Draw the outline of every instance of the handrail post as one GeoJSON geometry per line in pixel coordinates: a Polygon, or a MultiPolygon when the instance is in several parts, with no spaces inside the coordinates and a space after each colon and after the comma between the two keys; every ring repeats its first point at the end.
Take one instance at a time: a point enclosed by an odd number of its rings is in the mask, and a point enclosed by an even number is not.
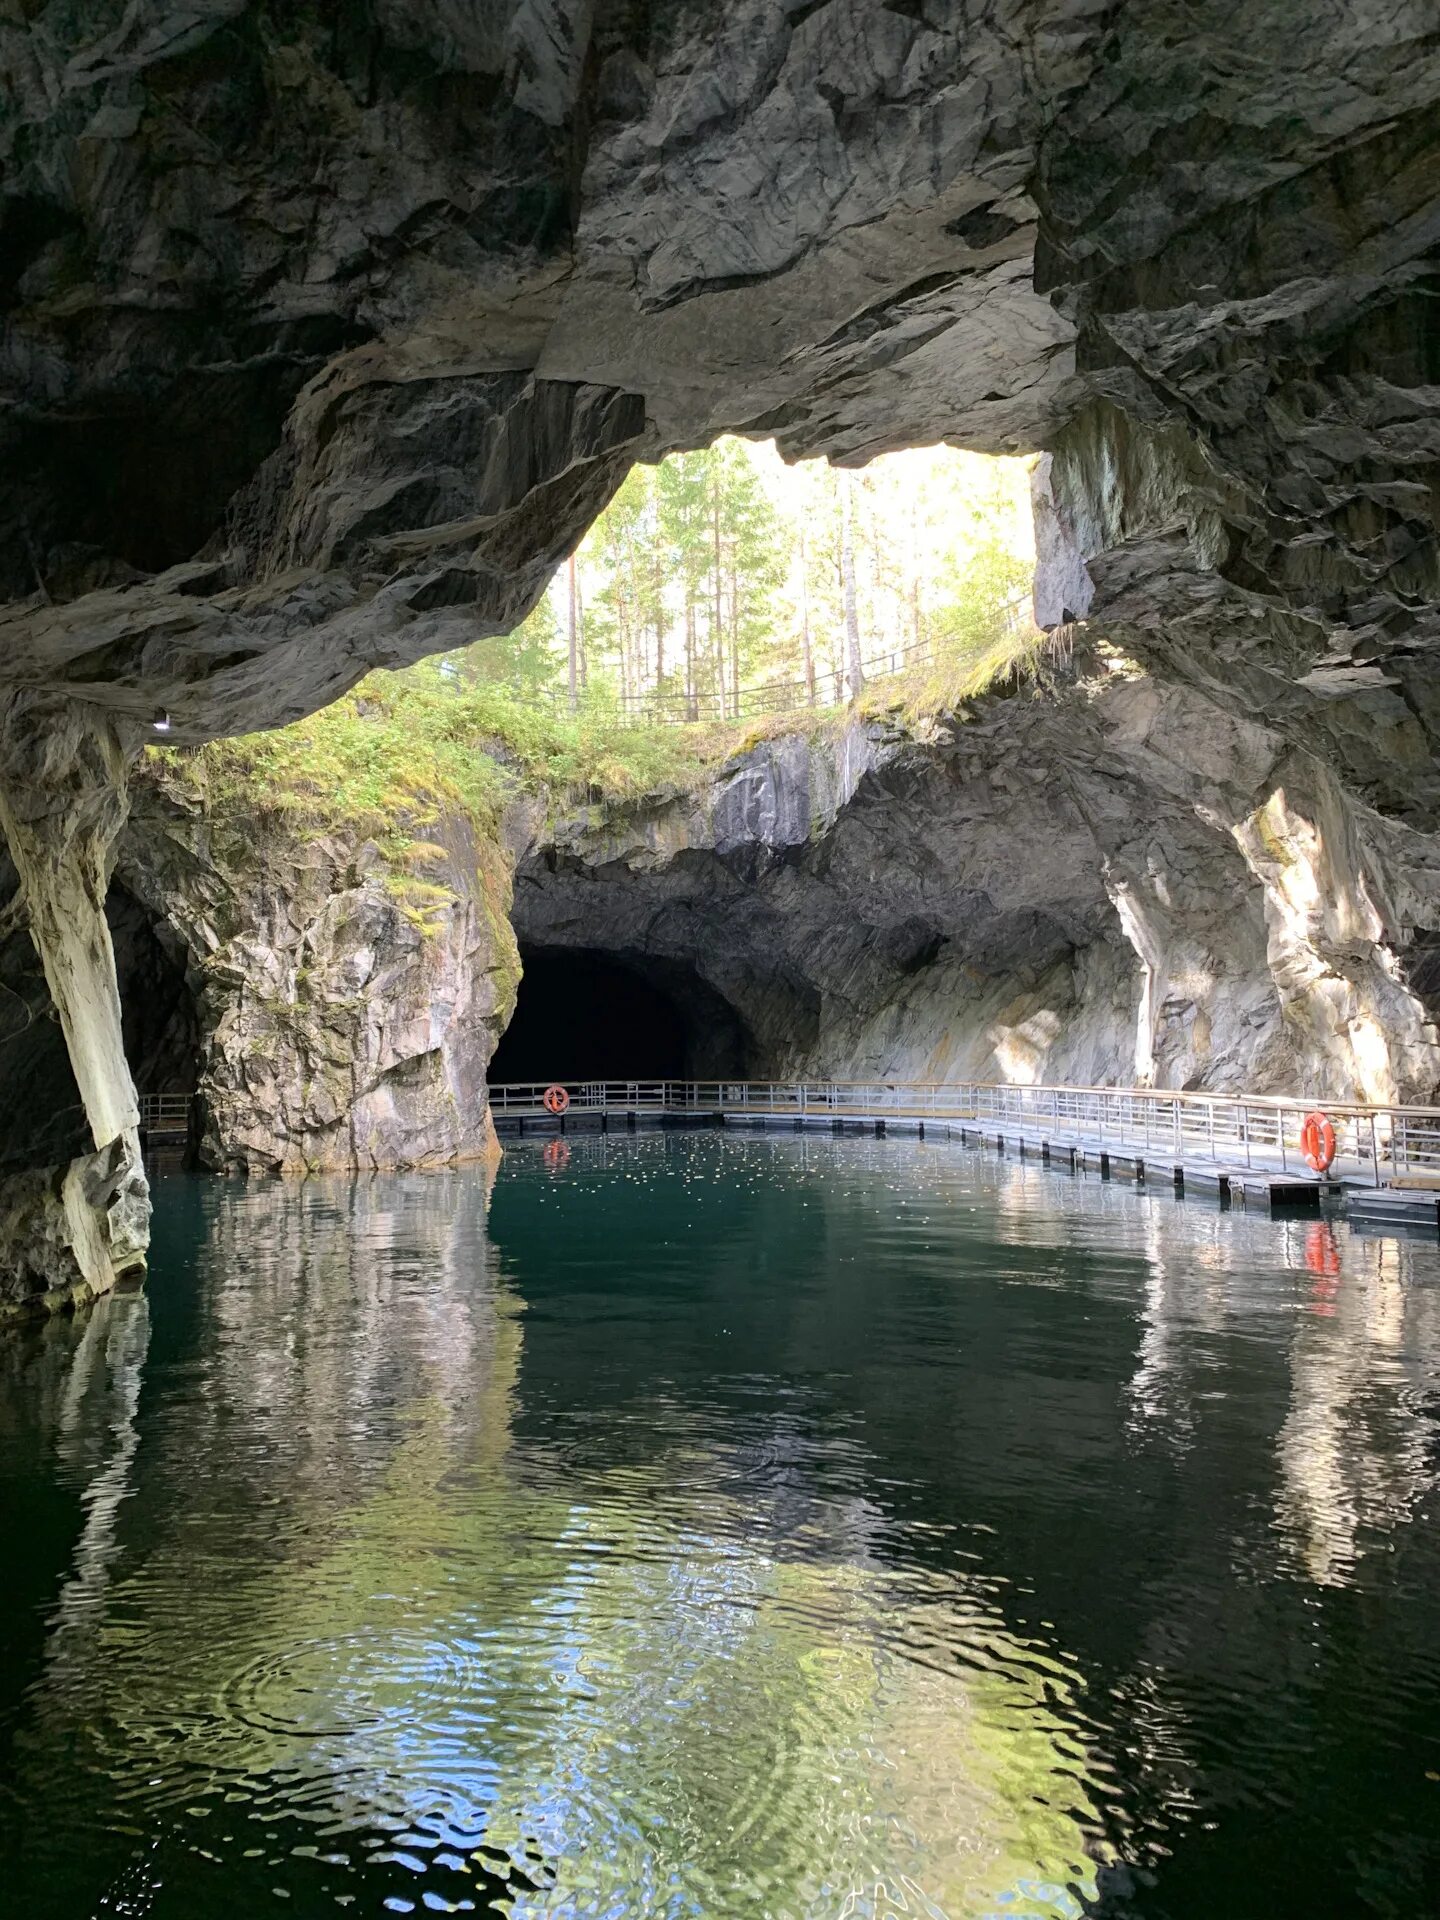
{"type": "Polygon", "coordinates": [[[1380,1185],[1380,1173],[1376,1121],[1376,1117],[1372,1110],[1370,1117],[1371,1155],[1372,1159],[1372,1183],[1377,1189],[1380,1185]]]}

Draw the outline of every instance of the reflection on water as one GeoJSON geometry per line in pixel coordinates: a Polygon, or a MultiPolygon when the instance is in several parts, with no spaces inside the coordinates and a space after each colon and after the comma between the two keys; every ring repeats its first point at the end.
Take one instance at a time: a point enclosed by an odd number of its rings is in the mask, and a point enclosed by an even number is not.
{"type": "Polygon", "coordinates": [[[39,1916],[465,1911],[568,1916],[1008,1916],[1419,1913],[1440,1873],[1440,1596],[1433,1536],[1440,1403],[1440,1255],[1314,1222],[1285,1227],[932,1145],[703,1135],[577,1141],[508,1154],[492,1196],[480,1174],[242,1187],[178,1179],[161,1187],[153,1285],[0,1352],[0,1516],[17,1560],[0,1698],[0,1856],[17,1913],[39,1916]]]}

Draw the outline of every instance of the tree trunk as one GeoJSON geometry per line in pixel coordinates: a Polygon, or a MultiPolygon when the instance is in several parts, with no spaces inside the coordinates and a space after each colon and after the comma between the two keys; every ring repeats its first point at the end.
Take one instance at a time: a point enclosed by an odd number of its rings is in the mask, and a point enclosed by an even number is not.
{"type": "Polygon", "coordinates": [[[717,689],[720,697],[720,712],[723,719],[728,704],[725,697],[724,640],[722,597],[723,566],[722,559],[720,486],[717,454],[712,471],[712,519],[714,580],[713,603],[714,647],[717,689]]]}
{"type": "Polygon", "coordinates": [[[738,605],[739,597],[738,574],[732,558],[730,581],[730,657],[733,718],[738,720],[741,716],[740,701],[740,671],[738,637],[738,605]]]}
{"type": "Polygon", "coordinates": [[[804,670],[808,704],[812,707],[816,704],[816,679],[814,657],[808,605],[808,560],[804,529],[802,524],[799,536],[800,581],[801,595],[801,630],[804,670]]]}
{"type": "Polygon", "coordinates": [[[567,562],[568,638],[568,705],[573,715],[578,709],[578,623],[576,558],[572,552],[567,562]]]}
{"type": "Polygon", "coordinates": [[[841,513],[841,564],[846,648],[850,694],[852,700],[859,696],[864,683],[861,655],[856,590],[853,533],[853,475],[843,468],[840,473],[841,513]]]}
{"type": "Polygon", "coordinates": [[[918,495],[912,502],[910,553],[910,604],[912,635],[912,645],[918,651],[921,644],[920,581],[919,553],[920,549],[918,495]]]}
{"type": "Polygon", "coordinates": [[[663,584],[658,537],[652,551],[652,583],[654,603],[655,635],[656,646],[655,685],[657,700],[657,710],[665,674],[664,653],[664,638],[665,616],[663,593],[663,584]]]}
{"type": "Polygon", "coordinates": [[[582,691],[588,691],[588,661],[585,636],[585,626],[583,600],[583,586],[577,569],[574,574],[574,602],[579,683],[582,691]]]}
{"type": "Polygon", "coordinates": [[[629,708],[638,706],[643,674],[643,632],[640,616],[640,598],[637,575],[633,527],[627,526],[625,533],[624,613],[621,628],[622,670],[622,706],[629,708]]]}
{"type": "Polygon", "coordinates": [[[695,716],[695,595],[687,588],[685,592],[685,718],[692,721],[695,716]]]}

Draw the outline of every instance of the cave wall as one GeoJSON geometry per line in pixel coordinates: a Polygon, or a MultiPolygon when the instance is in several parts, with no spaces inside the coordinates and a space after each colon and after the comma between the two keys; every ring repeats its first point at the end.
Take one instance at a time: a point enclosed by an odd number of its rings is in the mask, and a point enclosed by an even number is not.
{"type": "Polygon", "coordinates": [[[692,790],[558,820],[520,819],[514,918],[522,942],[648,951],[693,968],[744,1020],[754,1076],[1013,1080],[1269,1091],[1335,1099],[1430,1101],[1440,1083],[1440,1048],[1423,984],[1428,838],[1397,847],[1389,823],[1346,800],[1332,776],[1270,732],[1103,649],[1046,687],[984,697],[922,739],[877,721],[765,741],[692,790]]]}
{"type": "Polygon", "coordinates": [[[195,1025],[194,1085],[198,1093],[200,1162],[218,1171],[295,1173],[338,1168],[431,1167],[496,1154],[485,1086],[485,1066],[512,1007],[519,964],[508,920],[509,867],[499,849],[463,814],[428,826],[403,858],[372,843],[305,835],[281,815],[262,817],[209,802],[199,770],[183,780],[154,760],[136,781],[134,807],[117,848],[117,878],[183,958],[195,1025]]]}
{"type": "Polygon", "coordinates": [[[271,8],[255,0],[158,0],[139,17],[118,0],[42,0],[0,20],[9,111],[1,132],[0,685],[56,688],[144,722],[163,706],[185,740],[294,718],[381,665],[512,626],[633,461],[734,430],[776,434],[786,452],[853,460],[936,438],[991,451],[1052,448],[1054,485],[1105,615],[1146,658],[1311,746],[1359,737],[1348,763],[1371,797],[1434,808],[1437,419],[1433,257],[1440,215],[1439,56],[1428,0],[1289,0],[1283,24],[1220,0],[1040,0],[1017,11],[986,0],[680,0],[661,9],[554,0],[271,8]],[[1399,791],[1374,750],[1399,729],[1420,750],[1399,791]]]}

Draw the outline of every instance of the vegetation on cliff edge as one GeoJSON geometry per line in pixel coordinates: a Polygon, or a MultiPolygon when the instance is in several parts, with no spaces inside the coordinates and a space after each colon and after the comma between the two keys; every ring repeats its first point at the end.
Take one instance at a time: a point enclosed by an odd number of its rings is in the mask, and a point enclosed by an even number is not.
{"type": "Polygon", "coordinates": [[[1025,462],[984,462],[941,449],[879,461],[855,479],[854,554],[841,553],[835,471],[816,462],[814,474],[782,468],[772,450],[728,442],[704,454],[675,456],[656,470],[637,469],[581,547],[579,571],[561,568],[553,591],[518,630],[400,672],[376,672],[330,707],[288,727],[191,749],[154,749],[156,758],[210,817],[299,839],[335,833],[376,843],[397,873],[414,871],[435,821],[464,814],[491,840],[508,797],[527,790],[560,807],[683,788],[760,739],[786,732],[826,733],[856,716],[915,726],[1034,666],[1043,642],[1024,613],[1030,565],[1025,462]],[[865,641],[910,642],[885,658],[903,670],[865,681],[860,697],[846,706],[845,626],[858,623],[865,641]],[[797,698],[781,711],[755,713],[739,695],[742,668],[787,673],[797,698]],[[672,683],[663,661],[684,660],[682,711],[726,711],[725,720],[662,724],[657,696],[672,683]],[[588,588],[588,640],[578,612],[588,588]],[[569,598],[569,634],[555,614],[569,598]],[[857,585],[846,599],[847,564],[857,585]]]}

